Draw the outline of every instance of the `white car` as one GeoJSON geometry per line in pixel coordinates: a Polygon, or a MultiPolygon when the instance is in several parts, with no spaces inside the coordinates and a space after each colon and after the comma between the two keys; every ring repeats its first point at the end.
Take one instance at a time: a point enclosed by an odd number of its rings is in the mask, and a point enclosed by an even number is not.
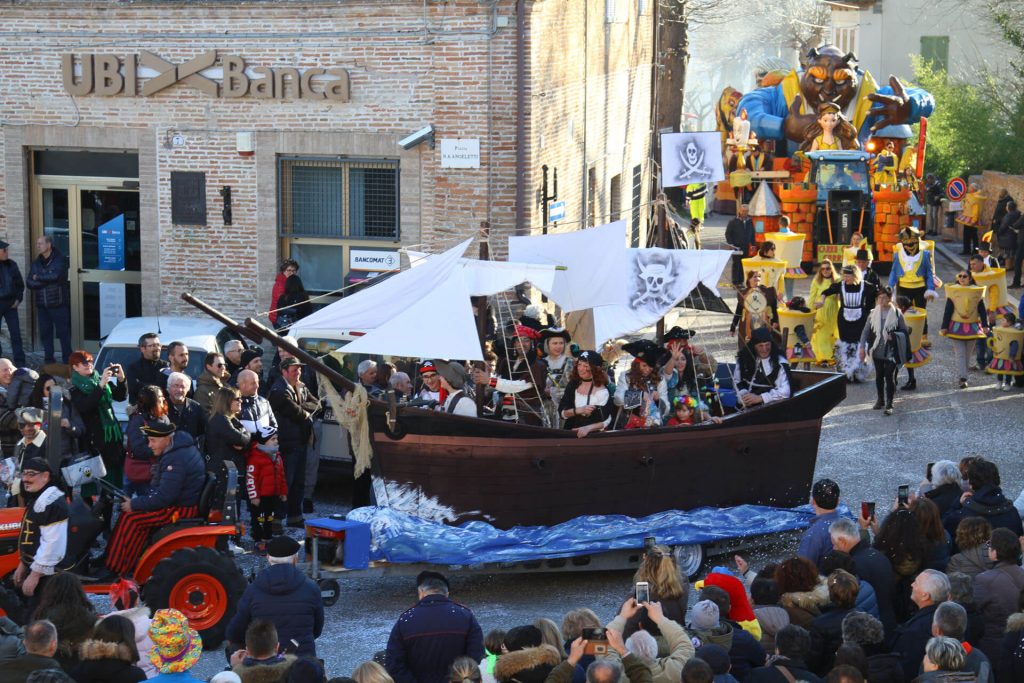
{"type": "MultiPolygon", "coordinates": [[[[186,372],[195,381],[204,370],[204,359],[208,352],[223,353],[223,347],[231,339],[241,339],[234,331],[215,320],[205,317],[160,316],[156,317],[137,317],[127,318],[118,323],[106,338],[96,358],[95,366],[99,372],[113,362],[126,367],[139,358],[138,339],[144,334],[151,332],[157,333],[163,346],[160,356],[166,360],[168,344],[175,341],[183,342],[189,350],[189,361],[186,372]]],[[[127,424],[127,401],[113,403],[115,415],[122,426],[127,424]]]]}

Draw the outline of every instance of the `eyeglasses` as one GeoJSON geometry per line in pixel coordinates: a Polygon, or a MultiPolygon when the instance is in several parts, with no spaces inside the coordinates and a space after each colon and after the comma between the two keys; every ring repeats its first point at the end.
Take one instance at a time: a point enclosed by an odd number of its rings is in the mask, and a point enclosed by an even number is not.
{"type": "Polygon", "coordinates": [[[422,375],[423,380],[424,379],[432,379],[438,377],[438,373],[427,373],[422,375]]]}
{"type": "Polygon", "coordinates": [[[21,474],[23,478],[33,478],[38,476],[43,473],[37,471],[29,470],[23,470],[21,474]]]}
{"type": "Polygon", "coordinates": [[[216,368],[221,368],[225,367],[225,364],[223,363],[216,363],[212,365],[212,366],[216,368]]]}

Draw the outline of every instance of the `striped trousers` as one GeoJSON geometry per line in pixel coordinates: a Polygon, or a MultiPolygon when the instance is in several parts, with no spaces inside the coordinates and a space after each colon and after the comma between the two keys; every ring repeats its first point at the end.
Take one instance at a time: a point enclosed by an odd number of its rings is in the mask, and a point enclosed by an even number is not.
{"type": "Polygon", "coordinates": [[[130,575],[142,553],[153,530],[171,524],[174,520],[198,516],[198,506],[173,506],[158,510],[146,512],[130,512],[122,514],[115,527],[108,545],[106,561],[107,568],[120,576],[130,575]]]}

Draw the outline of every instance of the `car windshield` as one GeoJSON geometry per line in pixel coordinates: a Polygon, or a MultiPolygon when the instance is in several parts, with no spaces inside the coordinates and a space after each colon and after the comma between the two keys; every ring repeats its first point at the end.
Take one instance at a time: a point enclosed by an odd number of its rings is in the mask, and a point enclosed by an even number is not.
{"type": "Polygon", "coordinates": [[[866,193],[870,192],[869,183],[866,164],[862,161],[841,162],[828,160],[817,162],[814,179],[819,191],[819,198],[824,197],[824,193],[834,190],[854,190],[866,193]]]}

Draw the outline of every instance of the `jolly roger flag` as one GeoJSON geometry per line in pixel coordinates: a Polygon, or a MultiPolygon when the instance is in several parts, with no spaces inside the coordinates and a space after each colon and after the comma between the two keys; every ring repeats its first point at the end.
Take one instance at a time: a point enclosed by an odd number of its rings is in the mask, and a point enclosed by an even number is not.
{"type": "Polygon", "coordinates": [[[691,183],[714,183],[725,179],[721,148],[721,140],[720,133],[714,131],[700,132],[666,133],[661,135],[661,161],[662,171],[661,184],[663,188],[684,186],[691,183]]]}

